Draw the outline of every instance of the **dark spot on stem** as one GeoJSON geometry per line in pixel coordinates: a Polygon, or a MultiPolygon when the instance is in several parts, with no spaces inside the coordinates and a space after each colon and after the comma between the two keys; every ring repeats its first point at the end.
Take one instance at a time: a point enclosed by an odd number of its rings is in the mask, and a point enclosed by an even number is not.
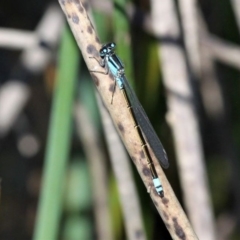
{"type": "Polygon", "coordinates": [[[87,1],[83,1],[83,6],[87,11],[89,7],[89,5],[87,1]]]}
{"type": "Polygon", "coordinates": [[[90,54],[94,56],[96,56],[98,52],[95,47],[94,45],[90,44],[86,47],[88,48],[86,49],[88,54],[90,54]]]}
{"type": "Polygon", "coordinates": [[[115,89],[115,84],[110,84],[109,91],[113,93],[115,89]]]}
{"type": "Polygon", "coordinates": [[[119,130],[120,130],[121,133],[124,133],[125,131],[125,130],[122,124],[121,123],[117,123],[119,124],[117,125],[119,130]]]}
{"type": "Polygon", "coordinates": [[[80,5],[78,5],[78,9],[82,14],[84,12],[84,8],[80,5]]]}
{"type": "Polygon", "coordinates": [[[145,158],[145,155],[142,149],[140,152],[140,156],[142,159],[145,158]]]}
{"type": "Polygon", "coordinates": [[[165,223],[165,226],[168,227],[166,228],[170,230],[171,226],[169,225],[171,224],[165,223]]]}
{"type": "Polygon", "coordinates": [[[173,218],[172,221],[173,219],[175,232],[178,237],[183,240],[186,240],[186,236],[184,230],[183,232],[183,228],[179,225],[177,218],[173,218]]]}
{"type": "Polygon", "coordinates": [[[79,18],[76,13],[73,13],[72,16],[72,21],[76,24],[80,23],[79,22],[79,18]]]}
{"type": "Polygon", "coordinates": [[[92,28],[89,26],[87,28],[87,32],[90,34],[94,33],[93,32],[92,28]]]}
{"type": "Polygon", "coordinates": [[[115,80],[113,75],[110,71],[109,73],[109,77],[114,81],[115,80]]]}
{"type": "Polygon", "coordinates": [[[165,197],[163,198],[162,199],[163,204],[167,207],[167,205],[169,202],[169,200],[165,197]]]}
{"type": "Polygon", "coordinates": [[[100,43],[100,41],[98,37],[96,35],[95,39],[97,43],[100,43]]]}
{"type": "Polygon", "coordinates": [[[71,15],[69,14],[67,14],[67,18],[71,18],[71,15]]]}
{"type": "Polygon", "coordinates": [[[96,86],[98,87],[99,85],[99,79],[98,78],[95,74],[91,73],[90,73],[93,79],[96,86]]]}
{"type": "Polygon", "coordinates": [[[150,176],[151,174],[149,168],[145,167],[143,169],[143,174],[146,176],[150,176]]]}

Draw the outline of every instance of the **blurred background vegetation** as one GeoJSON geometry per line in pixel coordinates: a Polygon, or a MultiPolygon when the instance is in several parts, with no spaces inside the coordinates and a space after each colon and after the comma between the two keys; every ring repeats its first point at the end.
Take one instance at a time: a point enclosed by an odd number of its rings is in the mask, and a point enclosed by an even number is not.
{"type": "MultiPolygon", "coordinates": [[[[6,240],[19,239],[46,239],[51,236],[49,240],[58,239],[74,240],[79,239],[99,239],[94,214],[93,187],[83,138],[78,134],[76,117],[73,113],[74,104],[80,103],[88,113],[92,123],[98,134],[98,143],[106,157],[105,161],[109,207],[112,227],[113,239],[127,239],[124,227],[117,187],[110,162],[94,91],[95,87],[66,22],[58,3],[50,1],[15,1],[0,1],[0,168],[1,188],[0,211],[0,239],[6,240]],[[38,204],[49,200],[54,202],[54,215],[49,214],[47,223],[49,232],[39,233],[41,222],[36,220],[49,213],[37,212],[38,204]],[[46,191],[40,192],[42,182],[49,183],[46,191]],[[59,226],[51,225],[57,219],[53,218],[58,218],[59,226]],[[52,171],[48,180],[46,170],[52,171]],[[52,22],[55,27],[53,31],[52,22]]],[[[151,4],[148,0],[119,1],[95,1],[90,1],[95,27],[102,43],[116,41],[118,54],[124,63],[127,75],[150,119],[168,154],[170,161],[170,168],[165,172],[181,204],[185,207],[178,175],[175,150],[171,130],[165,118],[167,110],[166,92],[162,80],[162,70],[159,66],[156,37],[144,29],[142,24],[143,16],[150,14],[151,4]],[[129,32],[129,39],[122,39],[123,32],[129,32]],[[130,6],[136,11],[131,16],[130,6]]],[[[192,83],[198,97],[195,98],[207,172],[217,232],[221,234],[221,239],[240,239],[240,215],[237,189],[240,179],[240,110],[240,84],[239,65],[226,62],[216,54],[213,63],[220,89],[224,112],[215,118],[204,109],[200,88],[202,77],[194,79],[192,83]]],[[[240,29],[234,1],[199,0],[198,5],[211,35],[231,44],[238,50],[240,29]]],[[[171,239],[134,167],[133,166],[147,239],[171,239]]],[[[180,27],[182,22],[178,11],[180,27]]],[[[178,8],[179,1],[175,1],[178,8]]],[[[181,42],[184,48],[183,38],[181,42]]]]}

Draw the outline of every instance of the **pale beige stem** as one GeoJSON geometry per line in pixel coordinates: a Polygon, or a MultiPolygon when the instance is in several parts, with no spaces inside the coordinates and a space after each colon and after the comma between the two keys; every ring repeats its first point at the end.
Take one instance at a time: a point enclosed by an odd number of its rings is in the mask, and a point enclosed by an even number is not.
{"type": "Polygon", "coordinates": [[[86,110],[80,103],[75,104],[74,112],[78,134],[82,141],[84,150],[88,159],[90,168],[91,176],[91,182],[93,190],[94,210],[95,219],[97,228],[97,235],[99,240],[113,240],[113,235],[111,226],[110,211],[108,196],[107,171],[106,156],[103,154],[101,146],[99,143],[100,141],[97,131],[86,110]]]}
{"type": "Polygon", "coordinates": [[[184,195],[184,202],[194,228],[201,239],[208,239],[206,232],[212,231],[213,216],[211,207],[202,147],[200,132],[194,106],[194,100],[192,90],[189,81],[189,75],[183,48],[180,39],[180,31],[174,1],[170,0],[151,0],[153,27],[156,35],[159,40],[159,55],[162,63],[161,67],[163,70],[164,84],[166,88],[168,105],[169,110],[167,118],[172,130],[175,143],[181,184],[184,195]],[[205,226],[204,231],[201,226],[205,226]]]}

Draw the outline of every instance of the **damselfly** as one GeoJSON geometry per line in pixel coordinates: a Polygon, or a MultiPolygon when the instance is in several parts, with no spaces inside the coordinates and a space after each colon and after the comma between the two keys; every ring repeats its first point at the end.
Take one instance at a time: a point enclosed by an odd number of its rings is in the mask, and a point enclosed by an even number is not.
{"type": "Polygon", "coordinates": [[[103,45],[99,52],[101,57],[103,61],[99,64],[106,69],[105,75],[110,71],[123,95],[126,102],[127,107],[130,111],[135,128],[138,134],[141,141],[141,145],[145,156],[147,160],[148,166],[152,176],[153,183],[157,193],[162,197],[164,196],[163,188],[160,180],[158,176],[149,151],[148,144],[149,144],[158,160],[164,168],[168,168],[169,164],[166,152],[165,151],[150,122],[143,108],[137,98],[134,92],[131,88],[126,78],[123,64],[119,58],[114,51],[116,44],[114,43],[110,43],[103,45]]]}

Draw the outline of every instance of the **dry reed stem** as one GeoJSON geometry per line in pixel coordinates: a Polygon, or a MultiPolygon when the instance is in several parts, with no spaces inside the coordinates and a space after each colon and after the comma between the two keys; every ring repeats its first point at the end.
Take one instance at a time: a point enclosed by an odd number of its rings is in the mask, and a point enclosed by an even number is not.
{"type": "MultiPolygon", "coordinates": [[[[114,80],[108,75],[95,73],[91,73],[92,77],[105,105],[106,106],[123,141],[147,189],[150,189],[150,195],[154,203],[173,239],[197,239],[195,234],[192,229],[186,216],[174,194],[166,178],[153,153],[151,152],[158,175],[161,179],[165,194],[165,198],[160,198],[157,194],[153,186],[150,172],[147,166],[147,162],[142,151],[139,137],[133,126],[133,122],[129,111],[126,107],[125,101],[119,89],[117,87],[114,95],[114,99],[112,105],[111,102],[112,92],[114,88],[114,80]]],[[[87,65],[90,71],[105,71],[99,65],[97,61],[90,57],[95,57],[99,59],[99,54],[98,52],[101,47],[100,42],[91,23],[84,7],[80,0],[59,0],[60,4],[66,16],[73,33],[87,65]]]]}

